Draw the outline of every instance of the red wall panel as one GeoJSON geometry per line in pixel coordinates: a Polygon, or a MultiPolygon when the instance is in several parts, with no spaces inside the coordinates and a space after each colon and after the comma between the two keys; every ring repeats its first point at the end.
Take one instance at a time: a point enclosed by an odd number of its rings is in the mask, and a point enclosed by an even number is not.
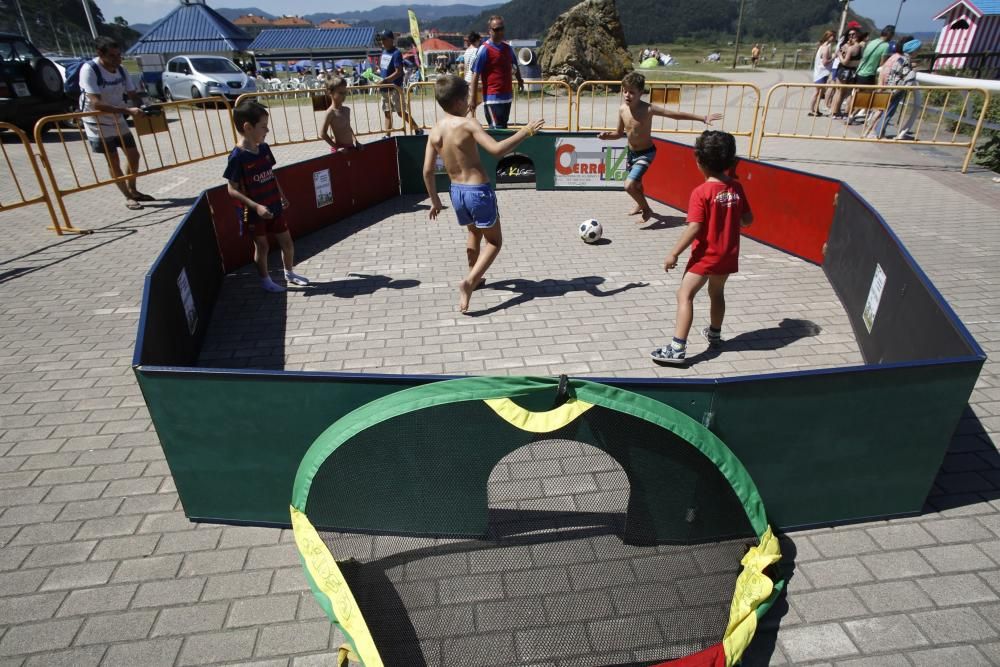
{"type": "MultiPolygon", "coordinates": [[[[364,149],[323,155],[317,158],[276,168],[275,172],[280,184],[291,205],[285,213],[293,239],[310,233],[371,206],[399,195],[399,182],[395,139],[365,145],[364,149]],[[330,169],[333,203],[321,208],[316,207],[313,173],[325,169],[330,169]]],[[[207,191],[217,239],[225,271],[229,272],[252,261],[252,239],[239,236],[240,229],[237,207],[224,184],[207,191]]]]}
{"type": "MultiPolygon", "coordinates": [[[[823,249],[832,223],[840,185],[839,181],[742,158],[735,169],[736,178],[741,182],[754,212],[755,222],[744,235],[815,263],[823,264],[823,249]]],[[[657,155],[644,180],[645,191],[648,196],[677,209],[686,211],[689,193],[704,180],[695,162],[692,147],[654,138],[657,149],[657,155]]]]}

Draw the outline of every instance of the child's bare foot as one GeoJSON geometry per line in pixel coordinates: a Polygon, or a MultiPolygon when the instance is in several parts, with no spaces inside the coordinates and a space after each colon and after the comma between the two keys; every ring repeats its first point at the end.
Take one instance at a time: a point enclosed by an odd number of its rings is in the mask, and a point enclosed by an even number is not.
{"type": "Polygon", "coordinates": [[[637,222],[637,224],[644,224],[648,222],[653,216],[653,212],[651,208],[647,208],[641,212],[642,216],[640,221],[637,222]]]}
{"type": "Polygon", "coordinates": [[[459,311],[462,313],[466,313],[469,308],[469,303],[473,292],[473,288],[467,280],[463,280],[459,284],[460,299],[459,306],[459,311]]]}
{"type": "Polygon", "coordinates": [[[629,212],[630,217],[631,216],[638,215],[643,212],[641,206],[637,205],[629,212]]]}

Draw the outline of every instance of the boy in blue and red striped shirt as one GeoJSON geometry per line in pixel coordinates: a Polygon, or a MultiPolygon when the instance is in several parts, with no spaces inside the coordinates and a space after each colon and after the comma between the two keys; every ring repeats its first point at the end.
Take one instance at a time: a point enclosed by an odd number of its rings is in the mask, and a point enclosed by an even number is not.
{"type": "Polygon", "coordinates": [[[283,212],[290,205],[271,169],[277,162],[264,140],[269,130],[267,108],[257,102],[249,100],[239,104],[233,111],[234,123],[243,140],[230,153],[224,177],[228,182],[228,194],[243,205],[241,234],[248,232],[254,237],[254,257],[262,287],[268,292],[284,292],[285,288],[273,282],[269,276],[267,262],[269,233],[276,235],[281,251],[285,278],[288,283],[301,286],[310,284],[307,279],[293,272],[294,258],[294,247],[283,212]]]}

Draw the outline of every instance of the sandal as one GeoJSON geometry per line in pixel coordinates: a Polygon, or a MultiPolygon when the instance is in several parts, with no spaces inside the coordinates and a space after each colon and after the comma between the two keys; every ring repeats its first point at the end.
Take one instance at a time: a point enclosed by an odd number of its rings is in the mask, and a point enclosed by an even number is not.
{"type": "Polygon", "coordinates": [[[131,210],[141,210],[144,208],[142,204],[134,199],[130,198],[126,200],[126,207],[131,210]]]}

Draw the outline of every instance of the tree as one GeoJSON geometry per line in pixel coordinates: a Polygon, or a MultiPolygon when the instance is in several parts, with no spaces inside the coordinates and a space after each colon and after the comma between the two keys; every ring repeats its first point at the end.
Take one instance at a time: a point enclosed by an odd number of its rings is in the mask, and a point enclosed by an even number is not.
{"type": "Polygon", "coordinates": [[[123,28],[127,28],[129,26],[129,22],[121,16],[115,16],[113,20],[113,24],[123,28]]]}

